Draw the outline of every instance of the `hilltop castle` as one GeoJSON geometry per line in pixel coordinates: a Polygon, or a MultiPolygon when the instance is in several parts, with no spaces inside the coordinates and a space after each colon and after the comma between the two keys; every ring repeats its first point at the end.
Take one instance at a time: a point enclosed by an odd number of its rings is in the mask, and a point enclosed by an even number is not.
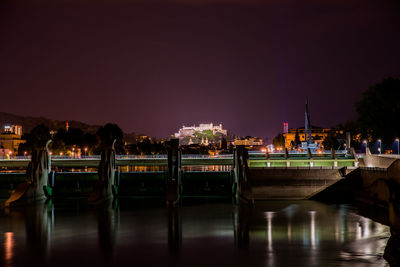
{"type": "Polygon", "coordinates": [[[217,125],[213,125],[213,123],[210,123],[206,124],[201,124],[198,126],[192,125],[194,126],[183,126],[178,132],[174,134],[175,138],[177,138],[181,139],[187,137],[193,137],[196,132],[202,133],[204,131],[212,131],[213,136],[214,135],[218,133],[219,133],[226,136],[227,134],[227,130],[223,129],[223,128],[222,124],[217,125]]]}

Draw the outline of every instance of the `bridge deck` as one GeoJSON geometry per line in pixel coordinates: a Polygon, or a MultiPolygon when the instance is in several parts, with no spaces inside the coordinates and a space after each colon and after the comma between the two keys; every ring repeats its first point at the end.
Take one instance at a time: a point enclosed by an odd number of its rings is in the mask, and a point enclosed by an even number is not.
{"type": "MultiPolygon", "coordinates": [[[[291,161],[290,166],[310,166],[310,160],[307,154],[303,154],[297,153],[289,155],[289,159],[285,159],[285,155],[281,153],[270,153],[270,159],[267,158],[265,153],[250,153],[249,158],[250,166],[261,167],[268,166],[267,162],[270,162],[269,167],[278,167],[287,166],[286,162],[291,161]]],[[[211,165],[233,165],[233,155],[229,154],[222,155],[213,156],[203,155],[183,155],[181,160],[182,166],[211,165]]],[[[167,159],[166,155],[143,156],[126,156],[118,155],[116,161],[117,166],[167,166],[167,159]]],[[[79,158],[75,158],[52,156],[52,166],[57,167],[98,167],[100,160],[100,156],[92,156],[79,158]]],[[[337,154],[337,159],[333,159],[330,154],[313,154],[313,158],[314,166],[334,166],[334,161],[337,161],[338,165],[336,166],[353,166],[355,159],[349,157],[345,154],[337,154]]],[[[22,158],[0,159],[0,167],[15,168],[26,168],[30,162],[30,158],[22,158]]]]}

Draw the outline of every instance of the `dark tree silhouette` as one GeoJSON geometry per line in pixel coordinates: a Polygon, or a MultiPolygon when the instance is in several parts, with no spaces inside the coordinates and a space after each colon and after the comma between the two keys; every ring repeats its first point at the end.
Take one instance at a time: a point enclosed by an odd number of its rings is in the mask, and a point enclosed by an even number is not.
{"type": "Polygon", "coordinates": [[[24,151],[25,152],[31,153],[34,148],[43,148],[48,140],[52,139],[51,138],[50,132],[48,127],[42,124],[41,124],[33,128],[29,134],[24,134],[23,138],[27,141],[23,145],[22,143],[19,145],[18,152],[19,155],[24,155],[24,151]]]}
{"type": "Polygon", "coordinates": [[[395,138],[400,136],[400,123],[398,123],[400,116],[400,79],[387,78],[380,83],[370,87],[364,92],[360,101],[355,104],[356,110],[359,116],[358,121],[363,138],[382,139],[388,143],[392,143],[395,138]]]}
{"type": "Polygon", "coordinates": [[[227,150],[227,142],[225,138],[222,138],[221,143],[221,150],[227,150]]]}
{"type": "Polygon", "coordinates": [[[334,148],[336,151],[339,148],[340,144],[340,143],[337,138],[337,136],[334,132],[330,132],[323,141],[322,144],[324,147],[324,149],[329,150],[332,148],[334,148]]]}
{"type": "Polygon", "coordinates": [[[107,146],[111,146],[114,140],[116,140],[115,148],[117,154],[125,154],[123,139],[123,133],[121,129],[117,124],[107,123],[107,124],[99,129],[96,134],[98,135],[101,141],[101,146],[105,147],[107,146]]]}
{"type": "Polygon", "coordinates": [[[298,130],[296,130],[295,137],[295,141],[294,142],[296,147],[300,145],[301,143],[301,142],[298,130]]]}
{"type": "Polygon", "coordinates": [[[279,133],[281,134],[278,134],[275,138],[274,137],[272,142],[275,147],[284,147],[285,145],[285,139],[283,135],[284,134],[279,133]]]}

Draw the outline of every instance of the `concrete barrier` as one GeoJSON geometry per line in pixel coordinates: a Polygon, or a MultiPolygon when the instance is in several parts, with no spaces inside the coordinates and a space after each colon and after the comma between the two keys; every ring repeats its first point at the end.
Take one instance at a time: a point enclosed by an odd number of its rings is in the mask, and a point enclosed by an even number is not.
{"type": "Polygon", "coordinates": [[[251,182],[253,195],[255,200],[272,199],[307,199],[318,193],[342,179],[343,179],[344,173],[342,169],[334,168],[270,168],[250,168],[248,174],[248,178],[251,182]]]}

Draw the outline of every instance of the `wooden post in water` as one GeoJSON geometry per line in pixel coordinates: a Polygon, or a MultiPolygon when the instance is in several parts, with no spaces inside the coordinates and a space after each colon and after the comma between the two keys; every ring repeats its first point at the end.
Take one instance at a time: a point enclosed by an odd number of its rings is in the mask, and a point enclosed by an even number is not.
{"type": "Polygon", "coordinates": [[[46,197],[44,190],[47,188],[48,176],[51,170],[51,159],[48,147],[52,140],[48,140],[44,148],[33,148],[32,152],[31,161],[28,166],[26,174],[27,176],[27,181],[18,185],[16,189],[5,203],[6,207],[17,205],[24,204],[31,202],[45,199],[46,197]]]}
{"type": "Polygon", "coordinates": [[[180,170],[181,164],[181,152],[179,149],[179,139],[172,139],[167,143],[168,161],[168,173],[166,191],[166,202],[168,206],[178,204],[180,197],[180,187],[181,179],[180,174],[181,174],[180,170]]]}

